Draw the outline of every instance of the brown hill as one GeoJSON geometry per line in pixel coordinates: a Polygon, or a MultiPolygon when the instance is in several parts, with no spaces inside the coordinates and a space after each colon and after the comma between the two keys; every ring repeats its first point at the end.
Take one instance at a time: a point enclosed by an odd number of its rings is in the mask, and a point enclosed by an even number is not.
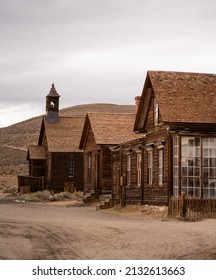
{"type": "MultiPolygon", "coordinates": [[[[0,175],[15,175],[22,174],[24,175],[28,173],[28,165],[26,160],[26,156],[27,146],[30,144],[37,144],[39,135],[42,116],[38,116],[5,128],[0,128],[0,175]]],[[[131,113],[135,113],[135,105],[126,105],[104,104],[87,104],[85,105],[80,105],[67,108],[60,110],[60,116],[84,116],[88,112],[98,112],[131,113]]]]}

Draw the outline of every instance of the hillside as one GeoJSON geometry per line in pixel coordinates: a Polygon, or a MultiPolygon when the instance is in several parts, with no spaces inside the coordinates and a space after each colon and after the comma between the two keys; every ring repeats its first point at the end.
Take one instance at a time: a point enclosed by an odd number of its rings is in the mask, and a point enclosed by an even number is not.
{"type": "MultiPolygon", "coordinates": [[[[1,153],[0,162],[0,175],[17,175],[21,174],[23,175],[28,174],[28,163],[26,159],[26,153],[28,144],[37,144],[38,139],[39,135],[42,116],[38,116],[5,128],[0,128],[0,155],[1,153]]],[[[67,108],[60,110],[60,116],[84,116],[88,112],[100,112],[131,113],[135,113],[135,105],[126,105],[104,104],[87,104],[85,105],[79,105],[67,108]]]]}

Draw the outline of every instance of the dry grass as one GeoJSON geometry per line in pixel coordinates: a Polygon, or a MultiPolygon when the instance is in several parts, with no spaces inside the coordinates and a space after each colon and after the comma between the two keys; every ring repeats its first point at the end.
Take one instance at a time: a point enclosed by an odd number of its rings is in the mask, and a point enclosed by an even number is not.
{"type": "Polygon", "coordinates": [[[58,201],[78,201],[82,199],[83,195],[83,193],[81,192],[72,193],[68,192],[63,192],[56,194],[52,195],[49,191],[45,190],[43,191],[39,191],[34,193],[22,194],[18,194],[17,196],[17,200],[21,201],[34,202],[40,202],[53,201],[51,202],[58,201]]]}
{"type": "Polygon", "coordinates": [[[113,208],[106,210],[110,213],[120,215],[141,216],[147,216],[158,219],[163,219],[167,218],[168,212],[168,207],[164,206],[159,206],[141,205],[127,205],[127,206],[122,208],[119,206],[117,206],[113,208]]]}

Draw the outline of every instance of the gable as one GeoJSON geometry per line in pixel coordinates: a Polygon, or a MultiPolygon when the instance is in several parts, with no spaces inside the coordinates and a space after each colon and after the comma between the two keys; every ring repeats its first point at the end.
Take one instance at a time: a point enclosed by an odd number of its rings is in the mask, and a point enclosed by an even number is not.
{"type": "Polygon", "coordinates": [[[146,106],[148,108],[150,100],[146,89],[151,88],[158,102],[160,111],[164,124],[176,123],[207,124],[216,124],[216,118],[215,114],[216,100],[215,96],[216,92],[216,75],[210,74],[187,73],[158,71],[148,71],[145,82],[140,102],[139,111],[138,109],[134,129],[141,132],[145,125],[147,114],[146,106]]]}
{"type": "Polygon", "coordinates": [[[79,143],[83,125],[84,121],[84,117],[78,116],[69,117],[60,117],[58,123],[51,123],[47,122],[46,117],[44,117],[42,122],[39,139],[38,144],[40,146],[45,146],[49,152],[81,152],[79,149],[79,143]]]}
{"type": "Polygon", "coordinates": [[[96,146],[95,138],[92,129],[88,115],[87,113],[85,121],[83,128],[83,129],[79,146],[80,149],[83,150],[89,149],[90,150],[94,147],[96,146]]]}
{"type": "MultiPolygon", "coordinates": [[[[90,139],[87,138],[90,130],[92,131],[92,137],[93,135],[95,145],[114,145],[122,143],[126,141],[133,140],[143,136],[142,135],[138,135],[134,133],[133,128],[135,118],[135,114],[119,113],[100,113],[92,112],[87,114],[80,143],[80,149],[84,149],[88,140],[90,143],[90,139]]],[[[92,143],[92,138],[91,141],[92,143]]]]}
{"type": "Polygon", "coordinates": [[[143,91],[141,96],[140,103],[137,113],[134,126],[134,131],[144,132],[146,125],[151,126],[152,121],[153,123],[153,91],[152,86],[148,75],[148,73],[144,84],[143,91]]]}

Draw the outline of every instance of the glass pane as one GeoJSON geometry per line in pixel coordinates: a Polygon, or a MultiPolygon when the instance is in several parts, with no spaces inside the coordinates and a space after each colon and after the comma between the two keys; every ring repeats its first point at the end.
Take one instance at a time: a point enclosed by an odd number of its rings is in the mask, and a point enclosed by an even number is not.
{"type": "Polygon", "coordinates": [[[195,168],[194,171],[194,176],[200,176],[200,168],[195,168]]]}
{"type": "Polygon", "coordinates": [[[174,158],[174,166],[177,167],[178,165],[178,158],[174,158]]]}
{"type": "Polygon", "coordinates": [[[186,178],[182,178],[182,188],[187,188],[188,184],[188,179],[186,178]]]}
{"type": "Polygon", "coordinates": [[[182,176],[185,176],[183,177],[187,176],[187,174],[188,168],[186,167],[182,167],[182,176]]]}
{"type": "Polygon", "coordinates": [[[203,151],[203,155],[204,157],[208,157],[209,153],[209,150],[206,148],[204,148],[203,151]]]}
{"type": "Polygon", "coordinates": [[[203,167],[208,167],[209,163],[207,162],[210,161],[206,158],[204,158],[203,161],[203,167]]]}

